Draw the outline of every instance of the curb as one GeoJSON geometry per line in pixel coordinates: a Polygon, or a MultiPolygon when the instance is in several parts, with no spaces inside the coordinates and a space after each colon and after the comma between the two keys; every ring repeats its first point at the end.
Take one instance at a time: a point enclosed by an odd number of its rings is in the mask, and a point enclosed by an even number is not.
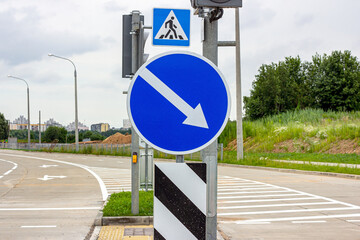
{"type": "Polygon", "coordinates": [[[153,224],[153,216],[121,216],[119,217],[102,217],[102,226],[117,225],[149,225],[153,224]]]}
{"type": "Polygon", "coordinates": [[[307,171],[303,170],[291,169],[266,167],[256,166],[241,165],[222,163],[218,163],[218,166],[230,167],[245,168],[255,169],[273,171],[289,173],[305,174],[310,175],[327,176],[331,177],[348,178],[346,179],[360,180],[360,175],[346,174],[330,172],[307,171]]]}

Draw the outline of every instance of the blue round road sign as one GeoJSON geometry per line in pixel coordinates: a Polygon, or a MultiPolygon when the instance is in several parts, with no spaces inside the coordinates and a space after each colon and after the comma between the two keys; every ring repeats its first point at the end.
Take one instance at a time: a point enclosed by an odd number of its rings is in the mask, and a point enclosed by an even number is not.
{"type": "Polygon", "coordinates": [[[159,55],[146,62],[136,73],[129,87],[127,105],[127,109],[132,126],[142,139],[156,149],[171,154],[181,155],[199,151],[213,142],[221,133],[227,122],[230,110],[230,96],[228,87],[221,72],[213,63],[204,57],[197,54],[183,51],[179,52],[171,52],[159,55]]]}

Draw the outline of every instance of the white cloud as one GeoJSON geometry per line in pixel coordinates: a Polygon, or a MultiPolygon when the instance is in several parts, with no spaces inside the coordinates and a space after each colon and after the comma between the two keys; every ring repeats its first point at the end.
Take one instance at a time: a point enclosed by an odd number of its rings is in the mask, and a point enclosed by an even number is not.
{"type": "MultiPolygon", "coordinates": [[[[121,127],[123,119],[127,118],[126,96],[121,93],[128,88],[129,79],[121,79],[122,53],[122,14],[128,14],[133,10],[140,10],[145,16],[145,25],[152,25],[152,12],[154,7],[169,8],[190,8],[190,0],[173,1],[163,0],[152,1],[148,0],[122,1],[109,0],[99,1],[95,0],[61,1],[39,0],[35,1],[21,0],[2,0],[0,7],[0,30],[1,34],[0,57],[0,110],[9,119],[13,120],[20,115],[26,115],[26,89],[24,84],[5,77],[10,74],[27,79],[30,86],[31,121],[38,122],[38,110],[42,110],[43,120],[53,118],[64,124],[74,121],[74,89],[73,68],[70,63],[62,60],[48,57],[47,53],[51,52],[69,58],[74,61],[78,70],[79,119],[89,125],[98,122],[109,122],[111,126],[121,127]]],[[[360,57],[360,29],[357,25],[360,21],[359,9],[360,2],[355,0],[336,1],[332,0],[305,1],[285,0],[253,0],[245,1],[241,10],[241,36],[242,88],[243,95],[249,95],[251,84],[260,65],[279,61],[288,56],[299,56],[304,60],[310,60],[315,53],[329,53],[333,50],[351,50],[353,55],[360,57]]],[[[230,86],[233,102],[231,118],[235,119],[235,57],[234,48],[219,48],[219,66],[230,86]]],[[[177,48],[152,46],[150,35],[144,50],[152,56],[163,52],[177,49],[201,53],[200,31],[201,19],[191,14],[191,46],[187,48],[177,48]]],[[[222,19],[219,20],[219,40],[234,40],[234,9],[227,9],[222,19]]]]}

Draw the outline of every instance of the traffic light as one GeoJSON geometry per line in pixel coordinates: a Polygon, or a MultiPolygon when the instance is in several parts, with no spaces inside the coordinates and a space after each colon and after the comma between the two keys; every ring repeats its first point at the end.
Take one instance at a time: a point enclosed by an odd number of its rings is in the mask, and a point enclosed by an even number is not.
{"type": "Polygon", "coordinates": [[[191,3],[193,8],[206,7],[211,7],[228,8],[233,8],[242,7],[242,0],[191,0],[191,3]]]}
{"type": "Polygon", "coordinates": [[[137,11],[133,11],[131,15],[123,15],[123,39],[122,46],[123,44],[122,51],[122,78],[129,78],[134,75],[136,71],[147,59],[149,55],[144,53],[144,48],[146,40],[150,34],[144,31],[144,16],[137,11]],[[134,59],[136,58],[136,63],[134,67],[133,64],[134,64],[133,57],[133,49],[136,49],[136,55],[134,59]],[[133,35],[135,35],[137,40],[136,46],[133,46],[133,35]]]}

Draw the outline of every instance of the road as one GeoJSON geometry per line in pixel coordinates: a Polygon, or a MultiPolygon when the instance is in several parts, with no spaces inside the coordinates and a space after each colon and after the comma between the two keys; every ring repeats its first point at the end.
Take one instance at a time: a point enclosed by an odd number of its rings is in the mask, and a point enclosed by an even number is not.
{"type": "MultiPolygon", "coordinates": [[[[130,190],[130,158],[119,157],[25,152],[0,150],[0,239],[84,239],[90,228],[98,211],[107,195],[113,192],[130,190]]],[[[218,183],[218,221],[220,229],[232,239],[250,239],[254,240],[269,239],[360,239],[360,180],[355,180],[331,177],[277,172],[263,170],[220,166],[219,170],[218,183]]]]}

